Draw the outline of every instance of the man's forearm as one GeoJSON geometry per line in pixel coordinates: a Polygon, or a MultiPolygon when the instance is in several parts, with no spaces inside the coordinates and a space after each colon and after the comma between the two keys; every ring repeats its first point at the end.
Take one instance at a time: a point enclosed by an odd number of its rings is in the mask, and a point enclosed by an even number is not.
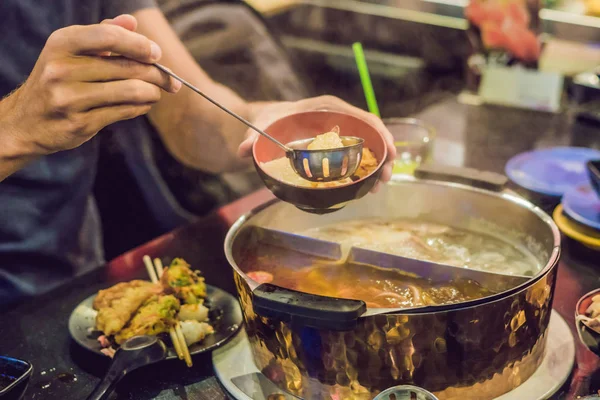
{"type": "Polygon", "coordinates": [[[0,101],[0,182],[22,168],[36,157],[24,147],[20,145],[17,139],[18,135],[16,128],[11,121],[12,116],[10,115],[12,111],[10,106],[11,98],[7,97],[0,101]]]}
{"type": "MultiPolygon", "coordinates": [[[[188,114],[182,116],[182,122],[178,140],[180,147],[185,142],[182,152],[187,152],[187,157],[183,158],[191,165],[213,173],[231,172],[245,168],[251,164],[251,160],[238,157],[238,147],[246,137],[248,127],[239,121],[210,103],[204,101],[204,105],[209,107],[205,110],[198,106],[198,100],[202,103],[203,99],[190,99],[190,104],[195,104],[190,109],[188,114]],[[190,148],[186,145],[190,143],[194,143],[190,148]]],[[[220,101],[237,114],[249,121],[254,121],[267,102],[245,102],[227,88],[220,85],[214,92],[221,92],[220,101]]]]}
{"type": "MultiPolygon", "coordinates": [[[[247,166],[249,161],[237,158],[237,148],[245,137],[247,127],[189,89],[184,87],[177,95],[164,94],[162,98],[148,114],[151,121],[157,129],[169,151],[180,161],[189,166],[213,173],[227,172],[247,166]]],[[[263,103],[248,103],[230,89],[213,81],[200,67],[171,28],[159,9],[144,9],[134,14],[138,20],[138,31],[160,45],[163,51],[163,56],[160,63],[170,68],[215,100],[246,119],[253,120],[263,103]]]]}
{"type": "MultiPolygon", "coordinates": [[[[5,145],[0,139],[0,148],[2,148],[0,151],[0,183],[5,179],[25,166],[25,165],[32,160],[30,158],[14,156],[6,153],[4,146],[5,145]]],[[[0,136],[2,133],[0,131],[0,136]]]]}
{"type": "MultiPolygon", "coordinates": [[[[249,161],[240,159],[237,155],[237,148],[244,139],[248,128],[242,123],[191,91],[185,89],[175,98],[168,99],[169,103],[168,107],[155,107],[149,114],[151,121],[157,128],[165,144],[171,153],[180,161],[189,166],[213,173],[229,172],[249,166],[249,161]]],[[[210,89],[210,96],[247,120],[253,120],[255,116],[266,103],[247,103],[229,89],[213,82],[210,89]]]]}

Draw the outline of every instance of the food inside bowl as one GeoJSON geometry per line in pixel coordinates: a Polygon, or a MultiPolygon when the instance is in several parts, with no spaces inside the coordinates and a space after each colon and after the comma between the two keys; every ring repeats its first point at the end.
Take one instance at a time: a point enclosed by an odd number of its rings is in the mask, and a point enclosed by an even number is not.
{"type": "Polygon", "coordinates": [[[134,336],[141,335],[158,335],[169,332],[179,320],[185,341],[188,346],[201,341],[215,331],[209,322],[208,309],[204,304],[206,289],[203,278],[182,259],[176,258],[163,272],[160,282],[154,283],[141,280],[136,280],[117,284],[105,290],[100,290],[93,302],[93,308],[97,311],[95,323],[96,330],[102,332],[98,339],[103,348],[102,353],[112,356],[117,346],[134,336]]]}
{"type": "MultiPolygon", "coordinates": [[[[268,174],[275,179],[290,185],[313,188],[324,188],[342,186],[353,182],[369,175],[377,168],[378,161],[372,151],[365,147],[362,151],[361,161],[355,173],[350,177],[341,180],[326,182],[312,182],[302,178],[295,172],[291,165],[289,160],[285,157],[278,158],[259,165],[268,174]]],[[[319,150],[332,149],[344,147],[343,143],[339,135],[340,134],[339,127],[336,126],[329,132],[317,136],[307,147],[308,150],[319,150]]]]}
{"type": "Polygon", "coordinates": [[[339,127],[335,126],[331,131],[318,135],[315,138],[307,147],[308,150],[322,150],[340,148],[345,147],[339,135],[340,131],[339,127]]]}
{"type": "MultiPolygon", "coordinates": [[[[419,277],[397,270],[392,270],[356,263],[307,259],[297,256],[288,257],[274,253],[271,249],[250,262],[248,276],[259,283],[270,283],[290,289],[325,296],[362,300],[370,307],[383,308],[404,308],[433,305],[442,305],[477,299],[494,294],[491,290],[472,280],[461,280],[434,282],[425,276],[419,277]]],[[[492,236],[438,224],[428,223],[405,219],[395,220],[367,219],[342,222],[299,232],[303,235],[326,241],[341,243],[344,255],[350,247],[356,247],[455,266],[505,274],[532,276],[541,269],[536,258],[525,250],[492,236]]]]}
{"type": "Polygon", "coordinates": [[[576,319],[584,323],[588,327],[596,332],[600,334],[600,294],[599,294],[592,297],[592,301],[586,310],[584,315],[577,315],[576,319]]]}

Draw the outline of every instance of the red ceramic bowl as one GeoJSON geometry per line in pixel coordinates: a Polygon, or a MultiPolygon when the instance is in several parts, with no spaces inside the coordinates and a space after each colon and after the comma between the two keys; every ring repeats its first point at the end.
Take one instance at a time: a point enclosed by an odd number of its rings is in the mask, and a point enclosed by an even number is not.
{"type": "Polygon", "coordinates": [[[303,210],[315,213],[326,213],[341,209],[347,202],[361,198],[371,190],[379,178],[387,155],[387,148],[384,140],[380,132],[366,121],[351,115],[332,111],[310,111],[291,115],[281,118],[268,127],[265,131],[284,144],[297,140],[311,138],[329,131],[335,126],[339,126],[341,136],[354,136],[364,139],[364,147],[371,150],[379,162],[377,168],[369,175],[351,183],[342,186],[327,188],[310,188],[295,186],[275,179],[262,170],[260,164],[285,156],[284,151],[268,139],[262,136],[258,137],[253,146],[253,158],[256,169],[264,183],[279,199],[293,204],[303,210]]]}
{"type": "Polygon", "coordinates": [[[585,315],[585,312],[592,302],[592,298],[597,295],[600,294],[600,289],[596,289],[581,297],[577,303],[576,308],[576,316],[581,315],[585,315]]]}
{"type": "MultiPolygon", "coordinates": [[[[576,328],[580,341],[591,351],[600,356],[600,334],[589,328],[580,321],[576,321],[576,328]]],[[[575,309],[575,315],[576,319],[580,315],[585,315],[587,309],[592,302],[592,298],[600,293],[600,289],[596,289],[581,297],[577,303],[575,309]]]]}

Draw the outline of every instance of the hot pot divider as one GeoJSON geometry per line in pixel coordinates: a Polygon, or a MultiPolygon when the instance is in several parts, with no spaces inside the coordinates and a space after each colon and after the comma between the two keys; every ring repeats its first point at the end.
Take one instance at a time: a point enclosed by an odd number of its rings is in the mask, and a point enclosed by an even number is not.
{"type": "Polygon", "coordinates": [[[248,232],[250,236],[256,237],[258,242],[266,245],[273,246],[319,258],[323,258],[329,260],[339,260],[343,257],[341,245],[337,243],[317,239],[302,235],[277,230],[269,229],[257,226],[252,226],[248,232]]]}
{"type": "Polygon", "coordinates": [[[349,254],[348,260],[353,263],[365,264],[385,269],[395,269],[414,274],[422,278],[428,279],[435,283],[440,283],[459,280],[472,280],[477,282],[487,289],[496,292],[503,291],[520,285],[526,282],[530,277],[514,275],[508,275],[485,271],[459,267],[422,260],[415,259],[356,247],[352,247],[349,254]]]}

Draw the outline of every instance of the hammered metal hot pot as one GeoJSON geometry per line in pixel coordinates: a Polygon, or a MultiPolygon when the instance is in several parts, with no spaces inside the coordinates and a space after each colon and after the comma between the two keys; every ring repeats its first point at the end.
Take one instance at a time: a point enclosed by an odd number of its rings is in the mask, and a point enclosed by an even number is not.
{"type": "Polygon", "coordinates": [[[231,228],[225,242],[226,255],[235,272],[235,279],[256,366],[281,389],[305,399],[331,399],[338,400],[371,399],[388,388],[401,385],[412,385],[428,390],[440,399],[492,399],[517,387],[531,376],[540,364],[544,355],[560,250],[560,234],[551,218],[534,205],[504,190],[495,191],[445,181],[409,178],[392,181],[376,194],[371,194],[334,213],[320,216],[305,213],[286,203],[274,200],[241,217],[231,228]],[[253,226],[296,232],[338,222],[372,217],[377,218],[415,218],[480,232],[493,232],[522,245],[538,258],[543,267],[536,275],[519,286],[486,298],[450,306],[366,316],[364,302],[309,295],[268,284],[259,285],[246,275],[252,268],[244,258],[256,243],[243,232],[253,226]]]}

